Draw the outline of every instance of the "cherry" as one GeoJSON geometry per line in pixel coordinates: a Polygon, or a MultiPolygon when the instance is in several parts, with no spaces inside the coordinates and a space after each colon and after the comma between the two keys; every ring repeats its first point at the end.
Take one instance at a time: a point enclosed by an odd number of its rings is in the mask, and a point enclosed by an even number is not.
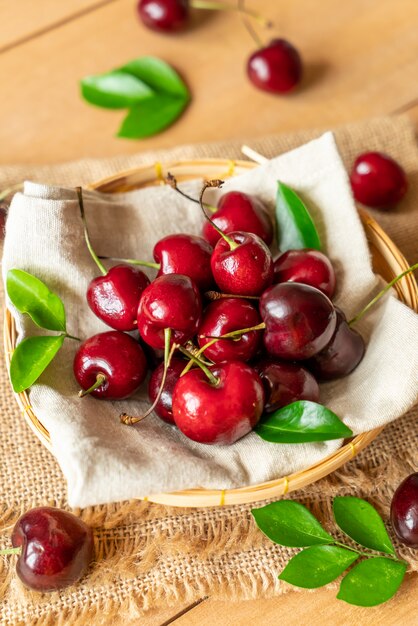
{"type": "Polygon", "coordinates": [[[212,247],[206,240],[201,237],[187,234],[172,234],[158,241],[153,250],[153,255],[156,262],[160,264],[158,276],[169,274],[182,274],[191,278],[201,291],[206,291],[212,288],[214,283],[210,264],[211,256],[213,251],[212,247]]]}
{"type": "Polygon", "coordinates": [[[258,296],[273,282],[273,261],[269,250],[265,243],[255,234],[236,231],[228,234],[228,240],[220,239],[216,245],[211,260],[211,266],[213,275],[220,290],[231,294],[258,296]]]}
{"type": "Polygon", "coordinates": [[[273,93],[285,93],[291,90],[300,82],[302,74],[302,64],[300,56],[296,48],[290,43],[283,39],[274,39],[266,46],[259,49],[251,55],[247,63],[247,73],[250,80],[256,87],[262,90],[273,93]]]}
{"type": "MultiPolygon", "coordinates": [[[[171,424],[175,424],[172,409],[172,396],[175,385],[187,363],[183,359],[172,358],[167,370],[165,383],[160,398],[154,408],[154,410],[161,419],[171,424]]],[[[154,371],[151,376],[148,387],[148,394],[152,404],[157,399],[164,373],[164,363],[161,363],[154,371]]]]}
{"type": "Polygon", "coordinates": [[[315,355],[329,343],[335,330],[337,317],[336,312],[330,300],[320,291],[313,287],[299,283],[288,282],[274,285],[265,291],[260,300],[260,314],[266,326],[263,338],[265,347],[271,355],[288,360],[303,360],[315,355]]]}
{"type": "Polygon", "coordinates": [[[93,557],[93,537],[91,529],[80,519],[70,513],[51,507],[39,507],[30,510],[20,517],[15,526],[12,533],[12,543],[15,549],[21,548],[20,555],[16,565],[17,574],[24,584],[31,589],[44,592],[62,589],[71,585],[81,578],[85,573],[93,557]]]}
{"type": "Polygon", "coordinates": [[[210,373],[214,378],[211,382],[201,369],[193,369],[179,379],[174,389],[172,408],[175,422],[179,429],[189,438],[200,443],[224,445],[231,444],[250,432],[260,419],[263,409],[264,395],[263,386],[256,371],[241,361],[230,361],[210,367],[210,373]]]}
{"type": "Polygon", "coordinates": [[[387,155],[377,152],[369,152],[359,155],[356,159],[351,173],[350,180],[354,196],[357,201],[374,208],[384,208],[396,204],[406,193],[408,184],[405,172],[397,162],[387,155]]]}
{"type": "Polygon", "coordinates": [[[116,400],[127,398],[135,392],[146,377],[147,371],[147,361],[141,346],[130,335],[117,331],[110,331],[97,334],[82,343],[75,356],[73,366],[75,378],[83,390],[80,395],[90,394],[99,399],[116,400]]]}
{"type": "Polygon", "coordinates": [[[413,473],[406,478],[397,488],[393,496],[391,504],[391,520],[392,526],[397,536],[402,543],[412,547],[418,547],[418,473],[413,473]]]}
{"type": "Polygon", "coordinates": [[[202,316],[202,305],[200,293],[194,282],[187,276],[175,274],[168,274],[156,278],[144,291],[139,304],[137,321],[139,332],[143,340],[153,348],[163,349],[165,345],[165,329],[171,329],[171,340],[178,344],[183,344],[195,335],[200,325],[202,316]]]}
{"type": "Polygon", "coordinates": [[[179,30],[186,24],[189,16],[189,0],[140,0],[137,7],[140,18],[147,27],[153,30],[166,32],[179,30]]]}
{"type": "Polygon", "coordinates": [[[355,330],[351,328],[347,322],[344,314],[340,309],[336,308],[336,314],[337,318],[335,331],[329,343],[318,353],[309,360],[306,365],[320,381],[325,381],[332,380],[346,376],[354,370],[363,358],[365,350],[365,344],[361,335],[355,330]]]}
{"type": "Polygon", "coordinates": [[[209,337],[217,337],[244,328],[256,326],[262,321],[255,307],[244,299],[234,298],[226,298],[211,302],[205,310],[202,323],[199,329],[198,342],[200,347],[208,346],[204,351],[205,357],[216,363],[229,360],[238,360],[247,361],[255,355],[261,342],[261,331],[252,331],[242,334],[235,339],[226,339],[214,340],[209,337]]]}
{"type": "Polygon", "coordinates": [[[298,364],[277,361],[270,359],[263,359],[254,366],[260,377],[264,386],[266,400],[264,407],[264,412],[269,413],[296,401],[303,400],[308,400],[314,402],[319,402],[319,387],[317,382],[310,372],[306,369],[298,364]]]}
{"type": "MultiPolygon", "coordinates": [[[[269,246],[272,242],[274,234],[274,229],[272,221],[265,207],[257,197],[237,191],[232,191],[223,195],[218,202],[217,209],[211,218],[221,231],[227,234],[234,231],[240,231],[249,232],[258,235],[269,246]]],[[[211,224],[207,222],[204,226],[202,233],[204,238],[214,247],[220,238],[219,234],[211,224]]]]}
{"type": "Polygon", "coordinates": [[[335,272],[331,263],[327,256],[318,250],[310,249],[302,249],[300,250],[289,250],[281,254],[274,262],[274,283],[280,283],[290,281],[310,285],[317,288],[330,298],[334,295],[336,281],[335,272]]]}

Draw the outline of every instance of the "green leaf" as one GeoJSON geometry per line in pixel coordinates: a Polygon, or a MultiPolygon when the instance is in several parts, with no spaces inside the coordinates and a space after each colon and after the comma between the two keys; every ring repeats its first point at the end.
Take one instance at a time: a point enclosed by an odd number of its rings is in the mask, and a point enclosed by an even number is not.
{"type": "Polygon", "coordinates": [[[157,95],[152,98],[145,100],[131,108],[124,120],[118,132],[118,136],[124,138],[139,139],[151,136],[160,132],[173,123],[180,115],[186,106],[188,102],[178,99],[174,99],[170,96],[162,95],[157,95]]]}
{"type": "Polygon", "coordinates": [[[333,545],[316,545],[307,548],[292,558],[279,576],[280,579],[296,586],[311,589],[323,586],[333,581],[345,571],[360,556],[353,551],[333,545]]]}
{"type": "Polygon", "coordinates": [[[276,443],[298,443],[322,441],[350,437],[353,433],[332,411],[321,405],[310,401],[297,401],[278,410],[273,413],[263,417],[254,430],[264,440],[276,443]]]}
{"type": "Polygon", "coordinates": [[[318,521],[310,512],[306,507],[299,503],[291,500],[281,500],[251,511],[257,525],[264,534],[275,543],[290,547],[303,547],[307,546],[328,544],[334,542],[333,537],[326,532],[318,521]]]}
{"type": "Polygon", "coordinates": [[[276,202],[276,216],[278,227],[278,247],[283,252],[292,249],[312,248],[320,250],[321,246],[319,236],[311,216],[299,196],[290,188],[279,181],[276,202]]]}
{"type": "Polygon", "coordinates": [[[104,108],[117,109],[126,108],[131,106],[146,98],[153,96],[154,92],[149,86],[134,76],[120,70],[115,71],[95,76],[88,76],[82,79],[80,83],[82,96],[87,102],[104,108]]]}
{"type": "Polygon", "coordinates": [[[376,606],[390,599],[398,590],[403,580],[407,566],[405,563],[384,557],[375,557],[361,562],[351,569],[341,582],[340,588],[337,598],[354,605],[366,607],[376,606]]]}
{"type": "Polygon", "coordinates": [[[66,319],[64,306],[61,300],[56,294],[52,293],[44,283],[34,276],[22,270],[17,269],[13,269],[8,271],[6,283],[8,296],[13,304],[20,312],[28,314],[35,323],[40,327],[46,329],[66,332],[66,319]]]}
{"type": "Polygon", "coordinates": [[[189,100],[189,92],[185,84],[175,70],[167,63],[156,57],[149,56],[145,56],[133,60],[121,67],[120,70],[136,77],[156,92],[164,93],[176,96],[181,99],[189,100]]]}
{"type": "Polygon", "coordinates": [[[55,356],[61,347],[66,335],[59,335],[57,336],[40,336],[28,338],[19,343],[12,355],[10,366],[10,376],[13,388],[15,392],[21,392],[30,387],[39,377],[55,356]]]}
{"type": "Polygon", "coordinates": [[[345,497],[336,497],[333,502],[333,509],[335,520],[344,533],[361,545],[368,548],[390,554],[395,554],[395,550],[386,529],[382,519],[376,510],[371,504],[364,500],[353,496],[347,496],[345,497]]]}

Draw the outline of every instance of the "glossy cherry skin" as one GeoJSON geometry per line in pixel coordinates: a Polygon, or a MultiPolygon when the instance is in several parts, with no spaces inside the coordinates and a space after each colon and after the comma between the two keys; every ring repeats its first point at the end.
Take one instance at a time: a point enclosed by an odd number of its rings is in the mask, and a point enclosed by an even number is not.
{"type": "MultiPolygon", "coordinates": [[[[252,233],[260,237],[267,245],[271,245],[274,235],[274,229],[272,220],[265,207],[257,197],[237,191],[232,191],[221,196],[217,206],[217,211],[210,216],[212,220],[221,231],[227,234],[234,231],[242,231],[252,233]]],[[[209,222],[205,222],[202,233],[204,238],[214,247],[220,238],[219,234],[209,222]]]]}
{"type": "Polygon", "coordinates": [[[161,265],[158,276],[169,274],[181,274],[190,277],[195,283],[200,290],[205,291],[209,290],[215,286],[210,263],[213,250],[211,245],[207,241],[201,237],[187,234],[172,234],[158,241],[153,250],[153,255],[156,262],[161,265]]]}
{"type": "Polygon", "coordinates": [[[312,357],[319,352],[329,343],[336,328],[337,315],[331,301],[320,291],[310,286],[299,283],[286,282],[275,285],[264,292],[260,300],[260,313],[266,327],[263,337],[265,347],[270,354],[276,357],[288,360],[301,360],[312,357]]]}
{"type": "MultiPolygon", "coordinates": [[[[203,320],[199,330],[198,343],[201,348],[211,341],[210,336],[219,336],[233,331],[255,326],[261,323],[261,319],[257,310],[248,300],[237,298],[223,298],[210,303],[204,312],[203,320]]],[[[246,361],[252,358],[257,353],[262,337],[262,331],[258,330],[242,334],[238,339],[222,339],[215,342],[204,351],[205,357],[216,363],[229,360],[237,360],[246,361]]]]}
{"type": "MultiPolygon", "coordinates": [[[[172,358],[168,368],[165,382],[161,396],[154,409],[154,410],[161,419],[171,424],[175,424],[172,410],[172,397],[174,388],[179,378],[181,373],[188,363],[184,360],[176,358],[172,358]]],[[[161,363],[154,371],[151,375],[148,387],[148,394],[152,404],[155,400],[159,392],[164,370],[164,363],[161,363]]]]}
{"type": "Polygon", "coordinates": [[[189,438],[200,443],[223,445],[231,444],[249,433],[258,422],[262,414],[264,401],[264,392],[262,383],[257,373],[245,363],[238,361],[231,361],[224,363],[218,364],[210,368],[215,377],[219,378],[219,382],[216,386],[210,383],[205,373],[197,368],[190,371],[179,379],[174,389],[173,398],[173,413],[175,422],[179,429],[189,438]]]}
{"type": "Polygon", "coordinates": [[[22,552],[17,561],[16,570],[19,577],[25,585],[31,589],[42,592],[62,589],[73,584],[84,575],[93,557],[93,537],[91,529],[80,519],[70,513],[51,507],[38,507],[30,510],[20,517],[15,526],[12,533],[12,541],[13,547],[22,547],[22,552]]]}
{"type": "Polygon", "coordinates": [[[271,254],[265,243],[257,235],[238,231],[228,234],[229,238],[240,245],[231,251],[229,243],[221,238],[216,245],[211,260],[211,268],[216,283],[223,293],[241,295],[258,296],[273,282],[273,262],[271,254]]]}
{"type": "Polygon", "coordinates": [[[359,202],[373,208],[383,208],[391,206],[397,203],[405,194],[407,190],[408,184],[405,172],[397,162],[387,155],[377,152],[368,152],[358,156],[353,166],[350,178],[351,185],[355,199],[359,202]]]}
{"type": "Polygon", "coordinates": [[[105,382],[89,394],[99,399],[117,400],[129,397],[136,391],[147,375],[147,362],[146,357],[139,343],[129,335],[118,331],[109,331],[94,335],[81,344],[74,358],[73,369],[76,380],[83,390],[89,389],[96,381],[97,374],[104,374],[106,378],[105,382]]]}
{"type": "Polygon", "coordinates": [[[265,393],[265,399],[264,412],[270,413],[287,405],[300,400],[308,400],[314,402],[319,402],[320,393],[318,384],[313,375],[306,369],[298,364],[290,363],[269,359],[265,359],[253,365],[263,382],[265,393]]]}
{"type": "Polygon", "coordinates": [[[392,526],[397,536],[402,543],[412,547],[418,547],[418,473],[413,473],[406,478],[397,488],[393,496],[391,504],[391,520],[392,526]]]}
{"type": "Polygon", "coordinates": [[[341,378],[348,375],[356,368],[363,358],[365,351],[365,344],[362,336],[348,325],[345,315],[340,309],[336,308],[336,312],[337,318],[335,331],[329,343],[318,353],[307,362],[306,365],[319,381],[327,381],[341,378]]]}
{"type": "Polygon", "coordinates": [[[136,318],[140,298],[145,288],[150,284],[150,280],[139,268],[126,265],[117,265],[110,269],[106,275],[97,277],[90,282],[87,291],[87,302],[96,316],[112,328],[123,331],[130,331],[136,329],[136,318]]]}
{"type": "Polygon", "coordinates": [[[165,32],[169,32],[176,31],[184,27],[187,22],[189,15],[189,4],[188,0],[140,0],[137,7],[139,16],[143,23],[149,28],[156,31],[165,32]]]}
{"type": "Polygon", "coordinates": [[[331,299],[335,290],[336,280],[334,268],[327,256],[318,250],[310,249],[302,249],[300,250],[289,250],[281,254],[274,262],[274,283],[280,283],[289,281],[301,283],[313,286],[321,291],[331,299]]]}
{"type": "Polygon", "coordinates": [[[143,340],[153,348],[164,349],[164,329],[168,328],[172,330],[172,342],[183,344],[195,335],[200,325],[202,317],[202,303],[199,289],[189,277],[176,274],[168,274],[156,278],[146,289],[141,298],[138,310],[138,330],[143,340]]]}
{"type": "Polygon", "coordinates": [[[251,55],[247,63],[247,73],[250,80],[257,88],[271,93],[280,94],[285,93],[291,90],[300,82],[302,75],[302,62],[299,54],[296,48],[290,43],[283,39],[274,39],[265,47],[258,50],[251,55]]]}

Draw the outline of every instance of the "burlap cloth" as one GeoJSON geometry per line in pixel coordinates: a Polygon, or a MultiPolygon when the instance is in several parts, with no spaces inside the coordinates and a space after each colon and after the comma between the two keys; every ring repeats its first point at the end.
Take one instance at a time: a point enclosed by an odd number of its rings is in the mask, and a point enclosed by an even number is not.
{"type": "MultiPolygon", "coordinates": [[[[192,602],[205,596],[238,599],[277,595],[290,589],[279,583],[276,576],[293,551],[273,545],[256,529],[250,514],[251,505],[192,510],[170,508],[143,502],[132,501],[116,505],[92,507],[78,513],[95,528],[97,562],[88,577],[71,589],[58,593],[40,595],[24,590],[14,573],[14,557],[0,559],[0,623],[7,625],[52,624],[137,624],[144,611],[186,601],[192,602]]],[[[55,460],[37,440],[26,425],[12,395],[4,364],[0,368],[0,405],[1,409],[0,436],[1,520],[0,547],[8,546],[11,527],[18,516],[30,507],[46,504],[66,508],[66,485],[55,460]]],[[[399,481],[418,466],[417,407],[387,428],[378,439],[344,468],[308,488],[289,495],[307,504],[329,526],[331,500],[337,494],[353,494],[370,499],[387,519],[391,495],[399,481]]],[[[389,212],[372,212],[411,263],[418,261],[417,235],[418,231],[418,153],[413,129],[406,117],[377,119],[336,129],[337,143],[348,168],[359,151],[380,149],[399,160],[407,171],[410,184],[408,195],[396,210],[389,212]]],[[[87,160],[51,166],[5,166],[0,171],[0,189],[27,179],[54,184],[71,185],[86,184],[122,170],[160,160],[214,157],[240,158],[241,141],[197,146],[185,146],[164,152],[150,152],[104,160],[87,160]]],[[[245,141],[258,151],[270,157],[295,147],[318,135],[320,130],[245,141]]],[[[418,553],[398,546],[403,557],[409,562],[411,571],[418,571],[418,553]]]]}

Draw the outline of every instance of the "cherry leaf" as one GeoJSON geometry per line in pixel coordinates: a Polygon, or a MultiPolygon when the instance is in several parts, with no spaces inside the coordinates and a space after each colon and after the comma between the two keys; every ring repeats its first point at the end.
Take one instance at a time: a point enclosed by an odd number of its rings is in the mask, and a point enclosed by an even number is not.
{"type": "Polygon", "coordinates": [[[279,576],[279,579],[299,587],[307,588],[311,589],[323,586],[333,581],[339,576],[351,565],[357,560],[359,555],[351,550],[332,545],[315,545],[305,549],[291,559],[279,576]]]}
{"type": "Polygon", "coordinates": [[[276,200],[276,217],[278,228],[278,246],[281,251],[284,252],[290,249],[296,249],[311,248],[321,250],[321,244],[317,230],[310,214],[303,202],[296,192],[283,183],[279,181],[276,200]]]}
{"type": "Polygon", "coordinates": [[[65,339],[65,335],[59,335],[55,336],[38,336],[25,339],[19,344],[13,352],[10,365],[10,377],[14,391],[18,393],[23,391],[28,388],[35,382],[50,363],[61,347],[65,339]]]}

